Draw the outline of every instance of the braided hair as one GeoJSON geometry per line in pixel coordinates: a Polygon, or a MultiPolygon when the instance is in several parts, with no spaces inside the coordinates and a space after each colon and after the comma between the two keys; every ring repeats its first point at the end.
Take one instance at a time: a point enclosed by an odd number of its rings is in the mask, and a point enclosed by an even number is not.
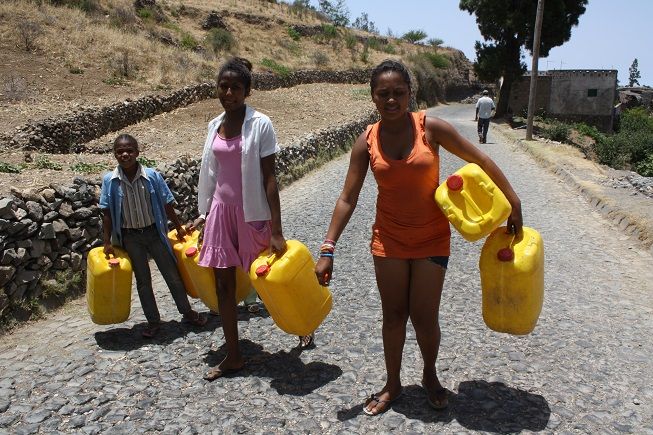
{"type": "Polygon", "coordinates": [[[408,85],[409,89],[411,88],[411,79],[408,70],[405,65],[400,62],[391,59],[387,59],[383,61],[372,70],[370,84],[372,93],[377,85],[379,76],[384,73],[390,71],[396,72],[400,74],[407,85],[408,85]]]}
{"type": "Polygon", "coordinates": [[[217,82],[221,81],[222,76],[227,72],[235,73],[241,80],[245,88],[246,96],[250,94],[252,79],[252,65],[250,61],[241,57],[233,57],[225,62],[220,69],[217,78],[217,82]]]}
{"type": "Polygon", "coordinates": [[[134,146],[137,151],[139,147],[137,140],[131,135],[129,134],[120,134],[114,141],[114,150],[118,144],[123,142],[128,143],[133,146],[134,146]]]}

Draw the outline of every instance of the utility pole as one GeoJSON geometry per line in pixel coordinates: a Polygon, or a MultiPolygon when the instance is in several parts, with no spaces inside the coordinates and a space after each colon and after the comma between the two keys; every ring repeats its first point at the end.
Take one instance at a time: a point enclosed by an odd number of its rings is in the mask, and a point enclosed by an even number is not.
{"type": "Polygon", "coordinates": [[[540,43],[541,29],[544,5],[544,0],[538,0],[534,33],[532,65],[531,72],[529,98],[527,123],[526,140],[532,140],[534,110],[537,84],[538,78],[538,66],[540,47],[540,43]]]}

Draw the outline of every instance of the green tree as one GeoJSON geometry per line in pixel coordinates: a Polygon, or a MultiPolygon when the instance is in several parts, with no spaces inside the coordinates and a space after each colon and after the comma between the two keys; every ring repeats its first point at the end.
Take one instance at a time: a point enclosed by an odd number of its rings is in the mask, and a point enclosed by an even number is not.
{"type": "MultiPolygon", "coordinates": [[[[485,42],[477,41],[475,45],[477,59],[474,64],[474,68],[479,78],[484,81],[494,81],[503,77],[497,108],[497,116],[507,113],[511,85],[521,77],[526,70],[526,66],[521,60],[523,47],[531,53],[533,43],[537,0],[460,0],[459,7],[460,9],[476,15],[476,21],[485,42]]],[[[545,0],[541,33],[540,56],[546,58],[552,48],[561,45],[570,39],[572,27],[578,24],[578,19],[585,11],[588,0],[545,0]]]]}
{"type": "Polygon", "coordinates": [[[349,24],[349,11],[346,5],[344,0],[338,0],[334,3],[328,0],[319,0],[320,11],[325,15],[332,21],[334,25],[344,27],[349,24]]]}
{"type": "Polygon", "coordinates": [[[638,68],[638,60],[636,57],[629,68],[629,86],[632,87],[636,85],[639,86],[639,80],[637,79],[641,78],[641,75],[638,68]]]}
{"type": "Polygon", "coordinates": [[[422,30],[411,30],[407,32],[400,38],[412,43],[416,43],[424,39],[428,36],[426,32],[422,30]]]}
{"type": "Polygon", "coordinates": [[[375,26],[374,22],[369,20],[367,12],[362,12],[360,17],[356,18],[352,24],[352,27],[368,32],[378,34],[378,30],[375,26]]]}

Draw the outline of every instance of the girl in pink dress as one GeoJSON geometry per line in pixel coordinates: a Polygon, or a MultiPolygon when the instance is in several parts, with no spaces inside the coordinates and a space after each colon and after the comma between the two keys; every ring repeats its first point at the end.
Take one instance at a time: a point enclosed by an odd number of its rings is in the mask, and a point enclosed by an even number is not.
{"type": "Polygon", "coordinates": [[[221,67],[217,79],[217,94],[224,111],[221,115],[209,122],[207,138],[205,142],[201,165],[198,190],[198,208],[200,215],[191,228],[204,226],[203,241],[199,262],[201,266],[214,268],[219,308],[226,344],[227,354],[224,360],[205,374],[205,379],[213,380],[226,374],[240,370],[245,363],[239,347],[238,339],[235,267],[242,267],[246,272],[260,252],[269,247],[273,253],[282,254],[287,247],[282,233],[279,194],[274,170],[275,164],[275,153],[280,150],[272,124],[268,117],[245,104],[245,98],[251,93],[251,63],[245,59],[235,58],[228,61],[221,67]]]}

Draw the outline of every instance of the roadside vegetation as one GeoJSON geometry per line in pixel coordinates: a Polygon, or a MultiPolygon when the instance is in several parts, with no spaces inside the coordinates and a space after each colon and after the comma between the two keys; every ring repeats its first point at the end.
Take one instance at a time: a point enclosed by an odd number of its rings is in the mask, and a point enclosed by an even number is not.
{"type": "Polygon", "coordinates": [[[536,117],[537,121],[540,125],[539,135],[548,139],[578,146],[590,158],[608,166],[618,169],[632,170],[643,176],[653,177],[653,115],[641,106],[624,111],[621,115],[614,134],[604,134],[594,127],[583,123],[568,123],[545,117],[536,117]]]}

